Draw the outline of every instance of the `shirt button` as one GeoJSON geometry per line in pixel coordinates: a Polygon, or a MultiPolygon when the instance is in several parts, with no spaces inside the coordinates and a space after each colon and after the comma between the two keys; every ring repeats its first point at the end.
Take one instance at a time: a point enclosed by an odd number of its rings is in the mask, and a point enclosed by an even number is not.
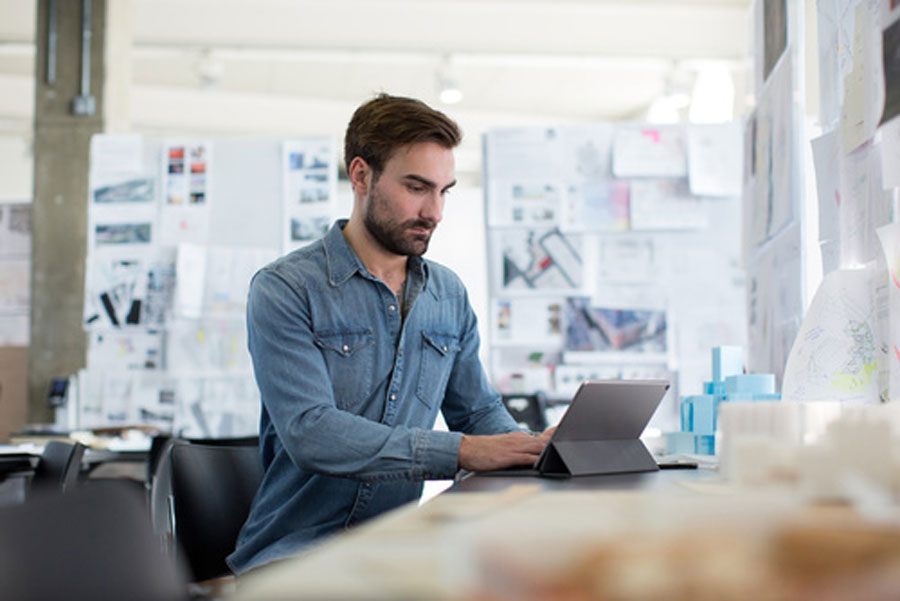
{"type": "Polygon", "coordinates": [[[442,347],[443,351],[446,352],[448,351],[448,347],[446,345],[442,347]]]}
{"type": "Polygon", "coordinates": [[[391,394],[390,397],[391,401],[396,400],[396,396],[395,394],[391,394]]]}
{"type": "Polygon", "coordinates": [[[349,350],[349,346],[345,344],[345,345],[342,346],[342,350],[345,352],[348,352],[349,350]]]}
{"type": "Polygon", "coordinates": [[[388,309],[392,312],[396,310],[396,309],[395,305],[389,305],[388,309]]]}

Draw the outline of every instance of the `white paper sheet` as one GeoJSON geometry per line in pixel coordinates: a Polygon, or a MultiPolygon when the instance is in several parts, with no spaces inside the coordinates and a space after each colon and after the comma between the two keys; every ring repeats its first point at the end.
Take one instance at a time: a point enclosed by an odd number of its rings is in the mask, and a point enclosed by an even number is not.
{"type": "Polygon", "coordinates": [[[194,244],[183,243],[178,246],[176,264],[176,281],[174,297],[174,315],[192,318],[199,318],[203,312],[206,275],[206,265],[207,255],[205,246],[194,244]]]}
{"type": "Polygon", "coordinates": [[[745,200],[751,202],[745,214],[749,219],[747,226],[750,248],[759,246],[789,224],[794,218],[794,202],[791,176],[793,161],[792,117],[794,110],[791,82],[792,63],[788,54],[778,64],[770,76],[757,108],[756,123],[755,182],[753,188],[754,195],[745,200]]]}
{"type": "Polygon", "coordinates": [[[111,329],[91,331],[88,343],[87,365],[89,369],[103,369],[115,371],[132,370],[162,370],[162,330],[142,329],[127,331],[111,329]]]}
{"type": "Polygon", "coordinates": [[[816,173],[819,217],[819,242],[838,240],[840,235],[840,228],[839,211],[841,198],[840,193],[840,161],[841,157],[839,135],[838,131],[832,131],[811,141],[816,173]]]}
{"type": "Polygon", "coordinates": [[[705,228],[708,224],[708,217],[703,200],[690,194],[686,179],[672,179],[670,180],[636,180],[632,182],[630,203],[631,213],[631,226],[633,230],[664,230],[697,229],[705,228]]]}
{"type": "Polygon", "coordinates": [[[28,313],[30,304],[31,260],[27,258],[12,258],[0,259],[0,315],[6,315],[28,313]]]}
{"type": "Polygon", "coordinates": [[[247,374],[251,373],[251,363],[246,340],[246,324],[244,318],[206,318],[199,320],[176,319],[167,323],[166,362],[169,373],[182,376],[191,375],[213,374],[218,376],[238,373],[247,374]]]}
{"type": "Polygon", "coordinates": [[[286,253],[325,236],[335,216],[337,171],[333,138],[308,138],[310,139],[285,141],[282,147],[283,235],[282,250],[286,253]]]}
{"type": "Polygon", "coordinates": [[[163,322],[171,309],[174,279],[174,254],[171,249],[160,249],[155,251],[108,253],[97,253],[88,257],[85,287],[84,318],[85,330],[104,329],[112,327],[157,326],[163,322]]]}
{"type": "Polygon", "coordinates": [[[874,307],[871,292],[873,271],[868,269],[834,271],[825,277],[810,306],[789,356],[785,372],[782,396],[785,401],[843,401],[874,403],[879,401],[878,382],[878,354],[874,307]]]}
{"type": "Polygon", "coordinates": [[[882,114],[885,96],[881,51],[881,36],[873,33],[879,30],[880,10],[878,2],[871,0],[862,0],[855,6],[853,24],[853,69],[844,79],[844,91],[841,116],[841,136],[844,152],[848,154],[873,137],[882,114]]]}
{"type": "Polygon", "coordinates": [[[492,180],[490,192],[491,201],[489,205],[489,224],[497,226],[552,226],[559,223],[565,186],[561,181],[543,181],[530,179],[515,180],[508,179],[492,180]]]}
{"type": "Polygon", "coordinates": [[[888,394],[890,399],[894,401],[900,401],[900,223],[894,223],[880,227],[877,231],[885,257],[888,273],[888,329],[886,341],[887,350],[886,365],[888,376],[888,394]]]}
{"type": "Polygon", "coordinates": [[[499,230],[491,233],[495,276],[498,280],[495,290],[505,293],[516,291],[539,291],[545,293],[557,291],[570,291],[579,289],[585,284],[584,263],[581,237],[562,233],[558,229],[546,230],[499,230]]]}
{"type": "Polygon", "coordinates": [[[0,258],[23,257],[30,256],[32,243],[31,226],[32,207],[30,203],[6,203],[0,202],[0,258]]]}
{"type": "Polygon", "coordinates": [[[276,249],[237,248],[216,246],[207,248],[205,276],[204,311],[207,315],[220,314],[236,314],[243,318],[245,310],[250,281],[257,270],[278,257],[276,249]]]}
{"type": "Polygon", "coordinates": [[[840,215],[841,263],[843,267],[866,264],[881,254],[875,228],[890,221],[890,209],[888,197],[881,186],[879,147],[870,143],[864,145],[845,157],[841,164],[841,196],[840,215]]]}
{"type": "Polygon", "coordinates": [[[523,345],[544,344],[550,346],[561,346],[563,339],[563,321],[564,297],[552,298],[498,298],[493,301],[493,329],[492,342],[495,346],[506,345],[523,345]]]}
{"type": "Polygon", "coordinates": [[[178,379],[177,388],[177,409],[174,428],[182,437],[234,437],[251,435],[258,432],[259,406],[259,394],[254,380],[247,376],[235,377],[178,379]]]}
{"type": "Polygon", "coordinates": [[[183,242],[204,243],[209,239],[210,208],[213,201],[211,193],[213,172],[213,146],[210,141],[170,141],[164,144],[161,153],[162,175],[161,181],[162,203],[160,211],[160,219],[161,243],[168,245],[176,245],[183,242]]]}
{"type": "Polygon", "coordinates": [[[630,226],[630,188],[629,181],[609,179],[592,179],[579,184],[570,184],[566,191],[562,223],[562,230],[575,232],[604,232],[627,231],[630,226]]]}
{"type": "Polygon", "coordinates": [[[616,177],[683,177],[687,175],[687,162],[684,129],[680,126],[655,126],[644,124],[630,124],[620,126],[616,131],[613,152],[613,172],[616,177]]]}
{"type": "Polygon", "coordinates": [[[141,137],[133,135],[94,135],[91,141],[91,164],[89,178],[88,232],[88,255],[98,252],[131,252],[136,248],[148,248],[156,242],[157,216],[157,192],[154,177],[144,171],[141,137]]]}
{"type": "Polygon", "coordinates": [[[711,125],[689,125],[687,129],[687,149],[690,190],[693,195],[721,197],[739,196],[741,192],[742,172],[742,130],[740,121],[731,123],[711,125]]]}

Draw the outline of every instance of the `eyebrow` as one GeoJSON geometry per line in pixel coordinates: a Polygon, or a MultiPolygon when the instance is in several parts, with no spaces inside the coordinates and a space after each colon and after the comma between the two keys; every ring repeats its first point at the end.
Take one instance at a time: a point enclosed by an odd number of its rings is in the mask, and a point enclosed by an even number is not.
{"type": "MultiPolygon", "coordinates": [[[[430,180],[421,176],[414,174],[408,174],[404,176],[403,175],[403,179],[416,181],[430,188],[436,188],[437,184],[430,180]]],[[[457,180],[453,180],[440,191],[445,192],[457,184],[457,180]]]]}

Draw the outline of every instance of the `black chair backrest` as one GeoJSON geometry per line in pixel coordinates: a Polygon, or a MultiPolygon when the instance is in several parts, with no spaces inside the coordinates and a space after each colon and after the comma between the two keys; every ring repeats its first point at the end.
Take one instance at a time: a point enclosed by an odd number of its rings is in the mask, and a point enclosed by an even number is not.
{"type": "Polygon", "coordinates": [[[81,473],[82,461],[86,447],[79,443],[69,443],[53,440],[46,444],[34,472],[31,483],[32,490],[43,490],[64,492],[69,491],[75,486],[81,473]]]}
{"type": "Polygon", "coordinates": [[[23,601],[42,601],[50,599],[96,601],[128,599],[132,601],[186,600],[186,572],[162,552],[147,519],[145,502],[139,490],[122,482],[104,481],[75,487],[66,494],[47,492],[34,494],[25,503],[0,509],[0,599],[23,601]]]}
{"type": "Polygon", "coordinates": [[[506,394],[502,395],[502,402],[510,414],[520,425],[524,425],[531,430],[537,432],[541,432],[547,428],[545,400],[542,394],[537,393],[535,394],[506,394]]]}
{"type": "Polygon", "coordinates": [[[234,550],[238,534],[248,514],[253,499],[263,476],[263,470],[258,451],[258,442],[254,438],[242,444],[197,443],[181,440],[174,441],[168,451],[157,473],[157,486],[167,487],[166,478],[170,490],[168,504],[171,531],[174,535],[176,545],[191,569],[194,581],[203,581],[230,573],[224,559],[234,550]]]}

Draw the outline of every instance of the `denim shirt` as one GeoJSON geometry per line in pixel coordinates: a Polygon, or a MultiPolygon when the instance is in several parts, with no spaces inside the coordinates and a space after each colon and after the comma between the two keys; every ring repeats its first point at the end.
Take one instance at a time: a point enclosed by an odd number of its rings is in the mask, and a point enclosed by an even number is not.
{"type": "Polygon", "coordinates": [[[495,434],[519,429],[484,374],[478,355],[479,340],[475,317],[460,279],[446,267],[418,257],[408,258],[405,321],[390,286],[370,274],[343,236],[344,220],[336,222],[324,239],[286,255],[260,270],[251,281],[247,310],[248,343],[261,396],[260,452],[265,474],[228,564],[237,574],[294,553],[325,534],[335,532],[419,498],[424,479],[452,478],[457,470],[461,434],[495,434]],[[442,411],[450,432],[432,431],[438,410],[442,411]]]}

